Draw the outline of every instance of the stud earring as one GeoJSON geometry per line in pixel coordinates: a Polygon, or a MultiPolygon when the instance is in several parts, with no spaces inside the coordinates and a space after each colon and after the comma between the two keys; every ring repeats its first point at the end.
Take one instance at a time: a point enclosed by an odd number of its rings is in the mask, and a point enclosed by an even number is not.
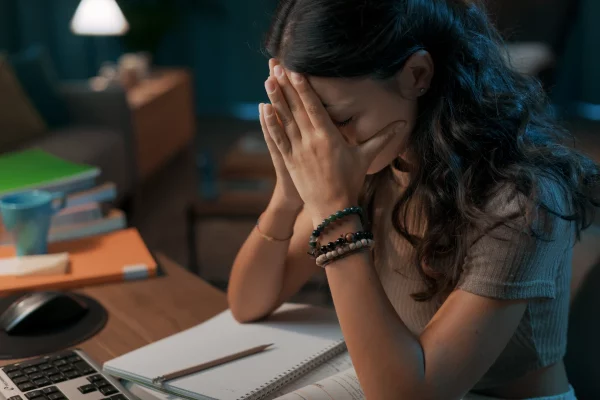
{"type": "Polygon", "coordinates": [[[426,90],[426,88],[422,88],[421,87],[420,92],[421,95],[425,94],[426,90]]]}

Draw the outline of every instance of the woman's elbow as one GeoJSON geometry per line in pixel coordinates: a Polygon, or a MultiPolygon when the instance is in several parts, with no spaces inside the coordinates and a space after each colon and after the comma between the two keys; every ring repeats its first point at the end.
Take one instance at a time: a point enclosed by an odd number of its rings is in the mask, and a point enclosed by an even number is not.
{"type": "Polygon", "coordinates": [[[236,321],[243,324],[255,322],[260,320],[270,314],[270,312],[261,312],[253,309],[249,307],[245,303],[240,301],[236,301],[235,296],[233,296],[228,293],[228,302],[230,311],[232,315],[236,321]]]}

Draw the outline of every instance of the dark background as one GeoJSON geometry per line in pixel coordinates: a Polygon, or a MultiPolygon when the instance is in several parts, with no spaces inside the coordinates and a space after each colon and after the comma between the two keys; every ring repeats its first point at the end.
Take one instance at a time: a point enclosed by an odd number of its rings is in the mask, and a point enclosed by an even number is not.
{"type": "MultiPolygon", "coordinates": [[[[148,18],[148,8],[165,6],[169,13],[163,13],[163,21],[148,32],[158,33],[155,58],[155,64],[190,67],[194,74],[198,115],[255,116],[254,104],[264,100],[262,84],[267,74],[266,59],[261,52],[261,42],[276,0],[119,0],[133,28],[133,15],[148,18]]],[[[127,48],[128,40],[121,38],[87,38],[71,34],[69,24],[79,0],[0,0],[0,50],[16,52],[33,44],[42,44],[49,49],[60,77],[64,79],[79,79],[93,76],[103,60],[115,60],[127,48]]],[[[600,53],[597,48],[600,37],[600,2],[596,0],[580,0],[580,10],[575,17],[565,50],[560,58],[557,85],[553,93],[556,104],[571,107],[578,102],[600,104],[600,53]]],[[[517,39],[554,40],[558,31],[554,22],[556,18],[564,18],[564,1],[551,0],[547,1],[537,0],[523,1],[503,0],[495,10],[513,25],[510,36],[517,39]],[[536,7],[524,11],[523,4],[532,4],[536,7]]]]}

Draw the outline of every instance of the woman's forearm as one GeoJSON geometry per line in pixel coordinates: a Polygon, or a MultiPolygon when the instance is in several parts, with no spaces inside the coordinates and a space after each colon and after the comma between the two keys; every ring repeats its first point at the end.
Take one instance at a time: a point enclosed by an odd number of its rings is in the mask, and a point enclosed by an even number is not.
{"type": "MultiPolygon", "coordinates": [[[[417,337],[412,334],[397,315],[385,294],[368,253],[360,253],[335,262],[326,268],[327,276],[338,317],[358,376],[368,399],[427,398],[423,392],[413,393],[422,387],[419,383],[424,381],[424,360],[423,351],[417,337]]],[[[328,233],[329,238],[335,238],[342,234],[362,230],[360,223],[357,218],[334,231],[328,233]]]]}
{"type": "MultiPolygon", "coordinates": [[[[254,228],[239,251],[234,262],[229,283],[228,296],[230,308],[237,319],[246,322],[260,318],[270,312],[278,300],[281,289],[285,271],[284,266],[289,246],[290,240],[272,241],[267,240],[259,233],[258,228],[254,228]]],[[[296,219],[301,209],[287,206],[285,201],[275,195],[260,219],[260,229],[262,233],[277,239],[285,239],[291,236],[296,219]]]]}

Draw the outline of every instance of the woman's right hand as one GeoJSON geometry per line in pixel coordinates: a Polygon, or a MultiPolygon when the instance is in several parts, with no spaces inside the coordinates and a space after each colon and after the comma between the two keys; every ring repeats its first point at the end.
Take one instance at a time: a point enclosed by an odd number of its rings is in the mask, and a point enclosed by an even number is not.
{"type": "MultiPolygon", "coordinates": [[[[281,154],[268,131],[263,110],[263,104],[259,104],[259,108],[261,128],[271,156],[275,169],[277,179],[272,201],[275,202],[277,207],[282,207],[296,210],[300,210],[303,206],[303,202],[290,176],[281,154]]],[[[277,62],[274,58],[269,61],[271,77],[273,74],[273,69],[277,62]]]]}

